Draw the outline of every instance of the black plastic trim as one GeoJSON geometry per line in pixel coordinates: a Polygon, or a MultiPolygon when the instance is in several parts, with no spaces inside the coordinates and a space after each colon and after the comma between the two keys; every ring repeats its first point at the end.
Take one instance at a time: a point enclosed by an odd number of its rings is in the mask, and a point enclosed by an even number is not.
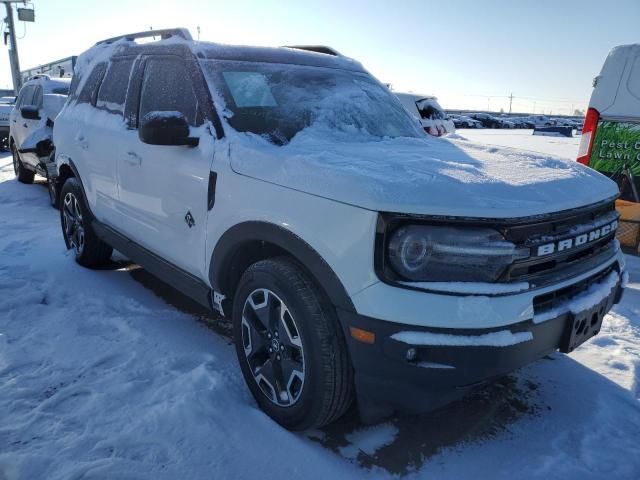
{"type": "MultiPolygon", "coordinates": [[[[477,386],[537,360],[545,355],[562,349],[568,329],[571,325],[573,315],[568,312],[538,324],[528,320],[501,327],[462,329],[425,327],[409,325],[377,319],[337,309],[355,371],[355,384],[361,415],[371,422],[396,411],[419,413],[430,411],[460,397],[477,386]],[[465,336],[477,336],[499,331],[530,332],[532,336],[530,340],[502,347],[488,346],[460,346],[406,344],[390,337],[401,331],[421,332],[465,336]],[[375,333],[375,344],[365,344],[354,339],[349,333],[352,326],[375,333]],[[443,368],[424,368],[422,363],[437,364],[443,368]],[[411,347],[414,351],[412,360],[407,359],[407,351],[411,347]]],[[[621,300],[623,290],[619,282],[614,291],[601,303],[606,311],[621,300]]]]}
{"type": "Polygon", "coordinates": [[[209,211],[212,210],[215,204],[216,187],[217,179],[217,172],[210,171],[208,183],[208,195],[207,206],[209,211]]]}
{"type": "Polygon", "coordinates": [[[93,218],[92,226],[98,237],[155,276],[205,307],[212,309],[211,298],[211,289],[201,280],[170,263],[124,236],[112,228],[93,218]]]}

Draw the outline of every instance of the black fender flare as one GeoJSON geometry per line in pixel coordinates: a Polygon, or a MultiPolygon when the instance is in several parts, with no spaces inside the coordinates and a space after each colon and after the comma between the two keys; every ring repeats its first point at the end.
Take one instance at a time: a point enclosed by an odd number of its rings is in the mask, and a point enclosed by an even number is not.
{"type": "MultiPolygon", "coordinates": [[[[57,174],[55,180],[55,184],[56,196],[59,197],[61,191],[64,183],[68,177],[61,176],[60,172],[61,167],[66,165],[72,171],[73,175],[79,183],[87,205],[87,208],[89,208],[89,213],[93,216],[89,206],[86,193],[84,187],[82,179],[73,161],[69,157],[60,167],[60,168],[56,167],[57,174]]],[[[55,201],[59,201],[58,197],[55,201]]]]}
{"type": "Polygon", "coordinates": [[[302,265],[314,278],[327,295],[334,306],[347,311],[356,312],[352,301],[342,283],[334,271],[316,250],[301,238],[287,229],[268,222],[258,221],[248,221],[236,225],[228,229],[220,238],[213,251],[209,268],[209,279],[213,288],[228,297],[233,297],[233,281],[232,264],[236,255],[243,247],[256,242],[263,242],[274,246],[290,255],[302,265]]]}

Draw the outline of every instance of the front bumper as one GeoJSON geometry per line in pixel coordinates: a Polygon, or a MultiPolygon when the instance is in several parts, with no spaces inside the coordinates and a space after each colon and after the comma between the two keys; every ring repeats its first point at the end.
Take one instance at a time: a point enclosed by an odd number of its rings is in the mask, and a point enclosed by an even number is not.
{"type": "Polygon", "coordinates": [[[576,332],[582,318],[586,318],[586,329],[577,340],[578,344],[598,333],[603,316],[621,299],[623,291],[621,274],[617,283],[597,304],[578,312],[567,311],[541,321],[531,319],[504,327],[453,329],[433,328],[399,324],[338,310],[355,371],[355,379],[360,413],[364,421],[372,421],[398,411],[417,413],[429,411],[461,397],[472,389],[494,378],[499,377],[557,350],[568,352],[576,346],[576,332]],[[375,342],[371,344],[360,343],[351,336],[352,327],[375,333],[375,342]],[[414,351],[407,358],[408,349],[414,351]]]}

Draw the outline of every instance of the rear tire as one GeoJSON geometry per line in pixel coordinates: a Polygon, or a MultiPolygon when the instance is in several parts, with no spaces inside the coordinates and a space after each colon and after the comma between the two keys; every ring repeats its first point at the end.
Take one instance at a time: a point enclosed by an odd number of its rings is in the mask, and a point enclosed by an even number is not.
{"type": "Polygon", "coordinates": [[[18,152],[14,143],[11,148],[13,159],[14,172],[19,182],[26,184],[32,184],[34,180],[35,172],[32,171],[25,168],[21,160],[18,152]]]}
{"type": "Polygon", "coordinates": [[[233,323],[235,347],[244,378],[257,403],[268,416],[287,429],[298,430],[321,427],[334,421],[344,414],[353,400],[353,372],[346,344],[334,308],[303,269],[286,256],[256,262],[243,274],[235,294],[233,306],[233,323]]]}
{"type": "Polygon", "coordinates": [[[92,218],[91,212],[87,206],[82,188],[77,178],[71,177],[66,180],[62,188],[60,196],[60,214],[62,231],[66,246],[74,251],[75,259],[80,265],[90,268],[98,267],[103,265],[110,259],[113,249],[109,245],[100,240],[93,230],[91,222],[92,218]]]}

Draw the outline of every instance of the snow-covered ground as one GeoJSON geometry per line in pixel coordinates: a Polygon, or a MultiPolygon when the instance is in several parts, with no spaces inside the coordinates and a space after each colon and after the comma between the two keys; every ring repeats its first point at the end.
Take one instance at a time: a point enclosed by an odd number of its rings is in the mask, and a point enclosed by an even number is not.
{"type": "Polygon", "coordinates": [[[457,134],[470,140],[475,142],[493,145],[493,146],[514,148],[544,154],[553,155],[573,161],[576,159],[581,137],[578,135],[571,138],[561,137],[536,136],[532,135],[533,130],[527,129],[508,130],[502,129],[457,129],[457,134]]]}
{"type": "MultiPolygon", "coordinates": [[[[125,260],[116,258],[111,268],[93,272],[78,266],[64,248],[57,212],[48,205],[45,187],[22,185],[14,180],[10,157],[1,156],[0,165],[0,480],[117,478],[121,479],[282,478],[385,478],[400,474],[418,478],[640,479],[640,258],[627,256],[630,281],[623,301],[605,319],[601,334],[569,356],[554,354],[440,411],[418,417],[399,417],[368,427],[359,424],[352,412],[336,425],[303,434],[289,433],[275,424],[258,409],[242,381],[224,321],[207,318],[202,310],[125,260]]],[[[464,131],[459,134],[476,141],[555,154],[570,159],[577,146],[576,140],[526,136],[522,131],[464,131]]]]}

